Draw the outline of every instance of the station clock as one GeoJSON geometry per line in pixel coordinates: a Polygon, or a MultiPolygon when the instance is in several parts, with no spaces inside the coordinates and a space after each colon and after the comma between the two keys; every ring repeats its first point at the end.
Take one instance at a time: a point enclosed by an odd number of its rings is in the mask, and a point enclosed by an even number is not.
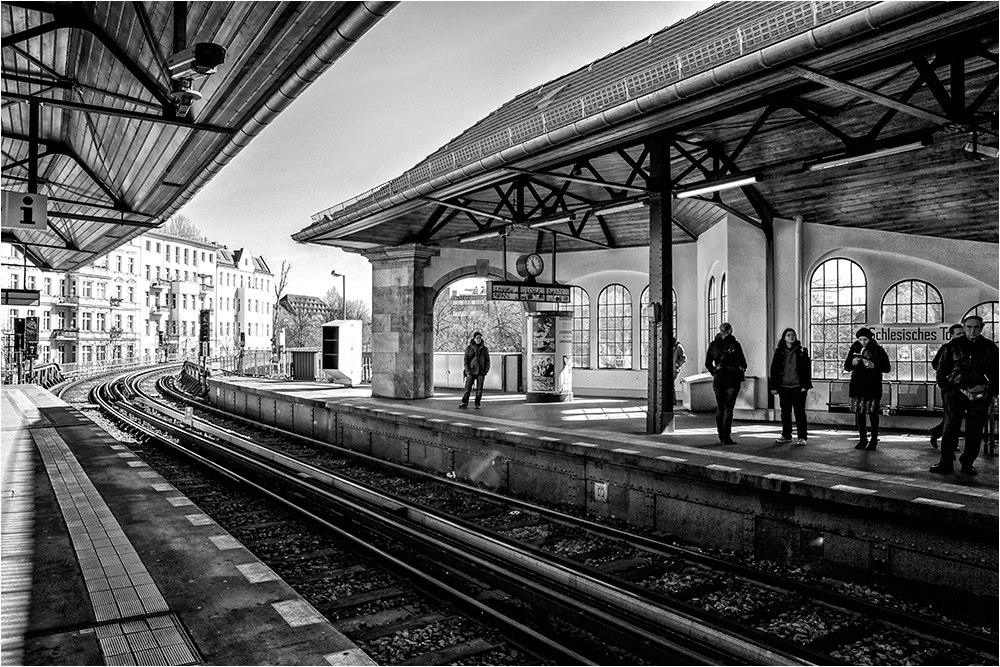
{"type": "Polygon", "coordinates": [[[526,278],[534,278],[541,274],[544,269],[544,262],[541,256],[535,253],[519,256],[516,262],[516,270],[519,275],[526,278]]]}

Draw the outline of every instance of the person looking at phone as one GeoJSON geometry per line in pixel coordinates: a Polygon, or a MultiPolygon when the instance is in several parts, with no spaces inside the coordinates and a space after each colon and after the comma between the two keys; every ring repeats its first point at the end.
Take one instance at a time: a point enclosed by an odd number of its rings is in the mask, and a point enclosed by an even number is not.
{"type": "Polygon", "coordinates": [[[845,363],[845,370],[851,373],[849,392],[851,400],[851,410],[856,416],[856,423],[859,433],[859,440],[854,449],[874,451],[878,444],[879,420],[881,407],[880,402],[882,395],[882,374],[889,372],[891,368],[887,353],[876,341],[870,328],[862,327],[856,333],[856,340],[850,348],[845,363]],[[871,438],[868,437],[866,420],[871,423],[871,438]]]}

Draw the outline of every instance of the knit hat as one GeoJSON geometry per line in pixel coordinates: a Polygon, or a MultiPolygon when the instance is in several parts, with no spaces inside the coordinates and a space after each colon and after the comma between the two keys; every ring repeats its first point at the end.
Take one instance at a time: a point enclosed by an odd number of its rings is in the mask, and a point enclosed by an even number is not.
{"type": "Polygon", "coordinates": [[[863,327],[858,330],[856,334],[856,338],[860,338],[860,337],[864,336],[870,339],[874,339],[874,335],[872,331],[865,327],[863,327]]]}

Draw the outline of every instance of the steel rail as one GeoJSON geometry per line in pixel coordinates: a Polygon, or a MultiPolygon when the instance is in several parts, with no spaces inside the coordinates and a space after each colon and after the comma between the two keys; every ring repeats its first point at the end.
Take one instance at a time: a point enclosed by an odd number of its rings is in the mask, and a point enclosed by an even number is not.
{"type": "MultiPolygon", "coordinates": [[[[559,607],[573,610],[582,618],[598,618],[596,627],[605,626],[654,648],[658,654],[678,657],[688,662],[711,663],[719,661],[790,665],[813,664],[812,660],[795,655],[793,647],[771,637],[748,635],[744,627],[715,619],[707,620],[675,607],[639,588],[628,589],[575,568],[548,555],[418,506],[411,502],[310,465],[257,444],[229,431],[200,423],[198,430],[243,451],[230,453],[234,456],[254,455],[286,470],[277,472],[300,491],[320,495],[333,502],[349,502],[367,518],[361,525],[378,522],[395,527],[397,539],[407,539],[427,550],[444,550],[443,554],[470,562],[469,548],[474,548],[479,555],[472,558],[468,573],[485,571],[519,589],[532,590],[534,599],[550,599],[559,607]],[[349,497],[336,501],[328,495],[335,492],[349,497]]],[[[189,423],[183,414],[165,406],[157,406],[147,399],[138,399],[143,407],[158,410],[175,421],[189,423]]],[[[176,426],[165,426],[176,437],[184,437],[176,426]]]]}

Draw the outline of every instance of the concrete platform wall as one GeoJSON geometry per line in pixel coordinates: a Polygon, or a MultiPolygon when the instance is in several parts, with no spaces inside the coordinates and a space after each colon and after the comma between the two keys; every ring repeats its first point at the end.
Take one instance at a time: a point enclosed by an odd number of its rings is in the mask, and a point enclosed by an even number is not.
{"type": "Polygon", "coordinates": [[[701,547],[723,549],[780,563],[815,566],[823,570],[844,570],[881,580],[924,584],[995,597],[998,585],[997,524],[995,517],[938,506],[801,484],[779,475],[750,474],[723,466],[698,466],[586,442],[567,442],[356,405],[297,398],[266,390],[211,381],[210,401],[222,408],[311,438],[422,470],[454,475],[457,479],[518,497],[563,505],[670,534],[701,547]]]}

